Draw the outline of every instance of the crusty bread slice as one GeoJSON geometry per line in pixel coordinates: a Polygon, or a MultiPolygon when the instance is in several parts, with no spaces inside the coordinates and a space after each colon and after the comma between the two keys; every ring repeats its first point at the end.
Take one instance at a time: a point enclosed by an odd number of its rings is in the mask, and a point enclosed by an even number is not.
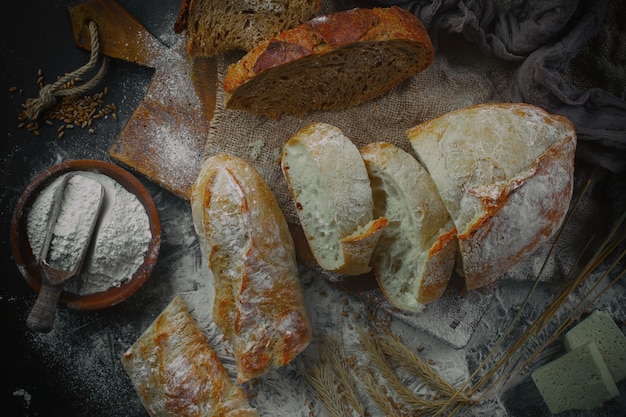
{"type": "Polygon", "coordinates": [[[322,123],[312,123],[305,127],[291,138],[283,147],[281,166],[290,189],[303,230],[313,254],[320,267],[333,272],[348,275],[357,275],[371,271],[370,259],[381,232],[388,222],[385,218],[374,219],[372,192],[364,163],[356,146],[336,127],[322,123]]]}
{"type": "Polygon", "coordinates": [[[407,134],[419,159],[431,174],[441,197],[457,228],[461,255],[467,288],[472,289],[491,283],[552,236],[560,226],[568,210],[573,190],[574,159],[576,146],[576,132],[571,122],[564,117],[550,114],[542,109],[527,104],[495,103],[474,106],[449,113],[408,130],[407,134]]]}
{"type": "Polygon", "coordinates": [[[223,85],[226,96],[226,107],[277,118],[283,114],[303,114],[316,110],[335,110],[347,108],[379,96],[404,80],[422,71],[432,63],[434,56],[433,48],[427,32],[419,20],[411,13],[394,6],[387,8],[362,9],[358,8],[315,18],[292,29],[285,31],[254,48],[237,63],[230,66],[225,76],[223,85]]]}
{"type": "Polygon", "coordinates": [[[372,259],[373,268],[383,294],[395,307],[415,312],[421,312],[425,304],[435,301],[444,293],[453,271],[457,251],[456,230],[429,174],[413,156],[392,144],[381,142],[375,142],[365,146],[361,151],[372,185],[374,201],[374,216],[382,216],[388,219],[388,226],[384,229],[376,247],[372,259]]]}
{"type": "Polygon", "coordinates": [[[295,26],[311,18],[320,10],[322,0],[280,0],[251,2],[243,0],[183,0],[180,7],[178,16],[174,26],[175,33],[187,32],[187,48],[190,56],[210,57],[222,52],[233,50],[241,50],[248,51],[262,42],[279,33],[295,26]]]}
{"type": "Polygon", "coordinates": [[[259,417],[258,412],[249,405],[246,392],[239,386],[233,383],[217,354],[209,344],[206,336],[190,314],[187,306],[181,296],[177,295],[127,351],[122,355],[121,362],[131,381],[141,402],[151,417],[186,416],[198,416],[198,410],[203,410],[202,416],[259,417]]]}
{"type": "Polygon", "coordinates": [[[288,363],[306,348],[312,338],[312,329],[307,317],[295,256],[295,247],[285,219],[269,187],[258,172],[243,159],[225,154],[209,157],[202,166],[197,180],[193,185],[190,200],[194,225],[213,276],[215,295],[213,310],[213,320],[232,345],[237,367],[237,379],[240,383],[259,376],[288,363]]]}

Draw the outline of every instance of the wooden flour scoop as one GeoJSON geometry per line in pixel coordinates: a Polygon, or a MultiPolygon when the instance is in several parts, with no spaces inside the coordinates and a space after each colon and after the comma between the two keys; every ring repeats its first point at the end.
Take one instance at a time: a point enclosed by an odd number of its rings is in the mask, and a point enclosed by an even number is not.
{"type": "Polygon", "coordinates": [[[90,49],[89,21],[97,22],[100,41],[100,50],[104,55],[155,69],[155,73],[146,94],[110,150],[111,157],[145,176],[164,188],[185,199],[189,198],[190,188],[196,178],[203,159],[204,148],[214,110],[217,73],[214,60],[200,59],[190,60],[186,51],[183,37],[172,49],[166,46],[148,32],[138,20],[114,0],[92,0],[68,7],[76,44],[85,49],[90,49]]]}

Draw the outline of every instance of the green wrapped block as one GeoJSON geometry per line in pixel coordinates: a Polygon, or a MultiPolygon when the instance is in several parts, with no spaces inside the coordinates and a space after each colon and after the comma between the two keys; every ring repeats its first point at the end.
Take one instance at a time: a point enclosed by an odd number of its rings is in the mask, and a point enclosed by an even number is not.
{"type": "Polygon", "coordinates": [[[555,414],[568,410],[581,410],[599,408],[607,401],[619,395],[618,390],[610,373],[595,342],[590,342],[569,352],[532,372],[531,376],[548,407],[551,413],[555,414]]]}
{"type": "Polygon", "coordinates": [[[595,341],[598,348],[615,382],[618,382],[626,378],[626,337],[609,314],[603,311],[596,311],[589,316],[565,334],[564,339],[564,344],[567,351],[573,350],[591,341],[595,341]]]}

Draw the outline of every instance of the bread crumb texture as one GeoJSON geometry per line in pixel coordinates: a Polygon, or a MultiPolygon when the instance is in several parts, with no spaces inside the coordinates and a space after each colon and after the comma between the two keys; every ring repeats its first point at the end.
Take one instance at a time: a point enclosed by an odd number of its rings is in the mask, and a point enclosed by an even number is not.
{"type": "Polygon", "coordinates": [[[434,60],[434,50],[428,34],[420,21],[412,14],[395,6],[387,8],[362,9],[357,8],[315,18],[292,29],[285,31],[255,47],[238,62],[229,67],[223,82],[227,108],[242,110],[276,119],[283,114],[301,115],[318,110],[337,110],[351,107],[381,95],[406,79],[426,69],[434,60]]]}
{"type": "Polygon", "coordinates": [[[377,279],[385,296],[395,306],[412,312],[421,312],[425,304],[434,301],[440,297],[446,288],[454,266],[456,250],[455,229],[443,203],[437,193],[435,185],[427,172],[412,155],[389,143],[376,142],[365,146],[361,151],[369,176],[373,192],[375,217],[386,217],[389,223],[383,231],[374,252],[372,263],[377,279]],[[440,244],[449,235],[446,243],[440,244]]]}
{"type": "Polygon", "coordinates": [[[367,273],[371,268],[369,262],[374,248],[382,230],[387,224],[386,219],[374,219],[372,192],[364,162],[357,148],[352,141],[334,126],[322,123],[312,123],[301,130],[285,143],[281,160],[281,166],[291,193],[304,232],[314,257],[321,267],[327,270],[349,274],[367,273]]]}
{"type": "Polygon", "coordinates": [[[321,0],[301,0],[297,1],[281,0],[264,0],[258,1],[236,0],[183,0],[174,27],[176,33],[185,33],[187,37],[187,48],[190,56],[210,57],[222,52],[233,50],[240,50],[247,51],[280,32],[293,27],[313,17],[319,10],[321,6],[321,0]]]}

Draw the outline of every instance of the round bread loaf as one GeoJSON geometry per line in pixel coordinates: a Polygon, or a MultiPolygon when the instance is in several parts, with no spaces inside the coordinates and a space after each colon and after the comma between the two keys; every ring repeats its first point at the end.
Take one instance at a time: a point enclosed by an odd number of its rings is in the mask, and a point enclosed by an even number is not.
{"type": "Polygon", "coordinates": [[[315,110],[335,110],[347,108],[379,96],[404,80],[424,70],[432,63],[434,56],[433,47],[427,32],[420,21],[411,13],[394,6],[387,8],[362,9],[358,8],[315,18],[289,30],[285,31],[254,48],[238,62],[229,67],[223,82],[227,108],[241,110],[274,118],[284,114],[302,115],[315,110]]]}
{"type": "Polygon", "coordinates": [[[474,289],[491,283],[540,245],[550,239],[560,226],[569,208],[573,190],[574,159],[577,139],[574,127],[565,117],[550,114],[542,109],[526,104],[501,104],[478,105],[452,112],[408,130],[407,134],[418,158],[431,174],[440,195],[457,228],[463,271],[468,289],[474,289]]]}

